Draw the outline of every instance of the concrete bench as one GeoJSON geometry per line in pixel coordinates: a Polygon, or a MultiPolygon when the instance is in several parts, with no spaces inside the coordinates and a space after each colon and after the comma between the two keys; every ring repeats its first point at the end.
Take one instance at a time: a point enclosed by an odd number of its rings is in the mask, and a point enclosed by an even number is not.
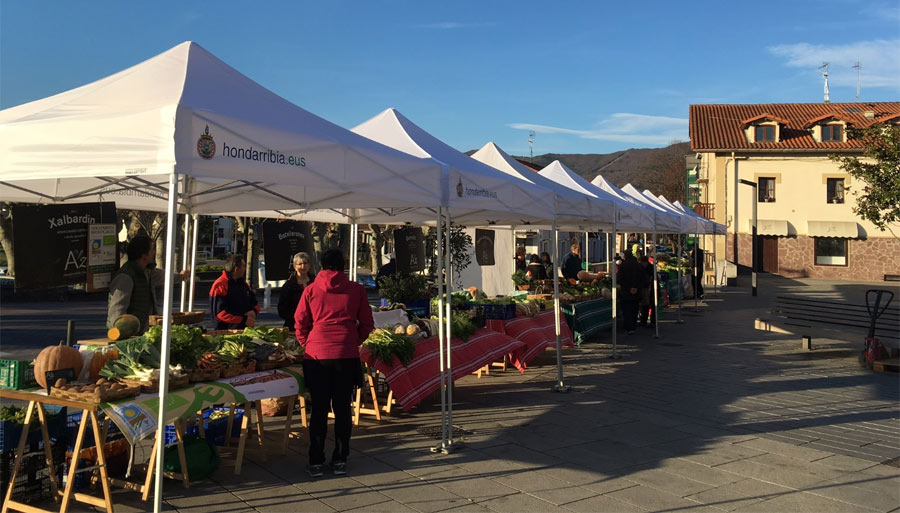
{"type": "MultiPolygon", "coordinates": [[[[778,296],[769,316],[755,319],[755,328],[759,330],[800,335],[804,349],[812,349],[812,338],[825,338],[857,342],[862,350],[872,320],[865,305],[857,305],[844,302],[831,301],[800,296],[778,296]]],[[[875,336],[892,354],[896,354],[900,343],[900,308],[895,300],[876,322],[875,336]]]]}

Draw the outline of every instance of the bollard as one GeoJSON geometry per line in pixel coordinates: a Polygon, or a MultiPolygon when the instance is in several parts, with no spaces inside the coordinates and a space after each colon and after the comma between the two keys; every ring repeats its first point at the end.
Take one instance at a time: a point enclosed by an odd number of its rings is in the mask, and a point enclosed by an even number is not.
{"type": "Polygon", "coordinates": [[[69,348],[73,346],[74,339],[75,321],[71,319],[67,321],[67,331],[66,344],[69,348]]]}

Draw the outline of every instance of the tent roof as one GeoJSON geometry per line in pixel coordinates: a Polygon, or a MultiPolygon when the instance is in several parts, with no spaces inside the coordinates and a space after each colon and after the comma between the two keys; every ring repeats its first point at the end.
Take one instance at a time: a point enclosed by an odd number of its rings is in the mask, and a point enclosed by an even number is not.
{"type": "Polygon", "coordinates": [[[453,219],[461,223],[528,224],[553,220],[553,205],[547,201],[547,191],[529,181],[514,178],[460,152],[434,137],[392,107],[351,129],[356,133],[415,156],[431,159],[445,167],[447,175],[446,205],[450,207],[453,219]]]}
{"type": "Polygon", "coordinates": [[[561,219],[573,220],[594,221],[592,213],[596,213],[597,221],[604,219],[603,211],[607,219],[612,213],[614,203],[575,191],[543,176],[534,170],[529,168],[510,156],[493,142],[488,142],[470,157],[473,158],[515,178],[527,181],[548,191],[548,197],[555,196],[557,213],[561,219]]]}
{"type": "MultiPolygon", "coordinates": [[[[641,214],[640,207],[619,198],[593,185],[559,161],[555,160],[538,173],[543,176],[566,187],[581,193],[613,203],[616,207],[618,215],[616,222],[616,229],[621,231],[637,229],[642,225],[641,218],[646,217],[641,214]]],[[[651,228],[644,226],[643,228],[651,228]]]]}
{"type": "Polygon", "coordinates": [[[433,163],[384,146],[320,118],[269,91],[192,42],[185,42],[163,53],[106,78],[48,98],[0,111],[0,174],[0,193],[9,201],[50,202],[112,200],[124,208],[164,210],[168,176],[175,173],[194,178],[186,202],[196,214],[266,208],[307,208],[319,206],[365,206],[398,207],[440,204],[441,168],[433,163]]]}
{"type": "Polygon", "coordinates": [[[653,210],[656,224],[655,230],[659,232],[676,233],[685,233],[680,217],[676,214],[664,208],[656,202],[649,199],[640,192],[629,183],[622,187],[621,191],[633,199],[645,205],[653,210]]]}

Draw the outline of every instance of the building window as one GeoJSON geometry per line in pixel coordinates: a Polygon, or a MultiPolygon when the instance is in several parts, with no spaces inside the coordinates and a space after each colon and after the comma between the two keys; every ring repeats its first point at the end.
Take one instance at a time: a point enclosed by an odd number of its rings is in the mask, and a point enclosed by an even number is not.
{"type": "Polygon", "coordinates": [[[847,256],[848,250],[847,239],[843,238],[822,238],[814,237],[815,255],[815,265],[832,266],[847,266],[847,256]]]}
{"type": "Polygon", "coordinates": [[[775,178],[771,177],[766,178],[759,178],[758,185],[758,202],[775,202],[775,178]]]}
{"type": "Polygon", "coordinates": [[[759,142],[762,141],[775,141],[775,126],[771,125],[764,125],[760,126],[755,126],[755,141],[759,142]]]}
{"type": "Polygon", "coordinates": [[[844,178],[827,178],[827,195],[826,202],[834,204],[840,204],[844,203],[844,178]]]}
{"type": "Polygon", "coordinates": [[[836,125],[824,125],[821,127],[822,133],[822,142],[826,141],[841,142],[842,138],[841,125],[834,124],[836,125]]]}

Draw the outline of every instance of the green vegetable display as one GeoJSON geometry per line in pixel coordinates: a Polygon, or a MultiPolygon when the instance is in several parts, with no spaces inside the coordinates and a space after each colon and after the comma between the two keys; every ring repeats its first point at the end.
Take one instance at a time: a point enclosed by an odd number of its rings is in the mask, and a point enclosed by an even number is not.
{"type": "Polygon", "coordinates": [[[415,344],[408,336],[394,333],[388,330],[382,329],[376,329],[370,334],[368,338],[363,344],[369,351],[372,356],[392,366],[394,361],[394,355],[398,358],[401,364],[405,366],[412,360],[415,352],[415,344]]]}
{"type": "Polygon", "coordinates": [[[159,370],[161,357],[158,343],[152,343],[148,337],[137,337],[116,343],[116,347],[119,353],[118,359],[108,360],[99,372],[100,376],[109,379],[123,378],[128,379],[146,379],[152,376],[153,370],[159,370]]]}
{"type": "Polygon", "coordinates": [[[243,335],[263,340],[270,343],[282,344],[284,341],[284,335],[281,328],[272,328],[258,325],[254,327],[248,327],[244,329],[243,335]]]}
{"type": "Polygon", "coordinates": [[[453,311],[451,315],[451,336],[454,338],[459,338],[460,340],[467,341],[470,336],[478,329],[472,322],[468,314],[464,312],[453,311]]]}
{"type": "Polygon", "coordinates": [[[19,424],[24,424],[25,416],[26,412],[25,408],[18,407],[13,405],[7,405],[0,407],[0,420],[5,421],[10,421],[19,424]]]}

